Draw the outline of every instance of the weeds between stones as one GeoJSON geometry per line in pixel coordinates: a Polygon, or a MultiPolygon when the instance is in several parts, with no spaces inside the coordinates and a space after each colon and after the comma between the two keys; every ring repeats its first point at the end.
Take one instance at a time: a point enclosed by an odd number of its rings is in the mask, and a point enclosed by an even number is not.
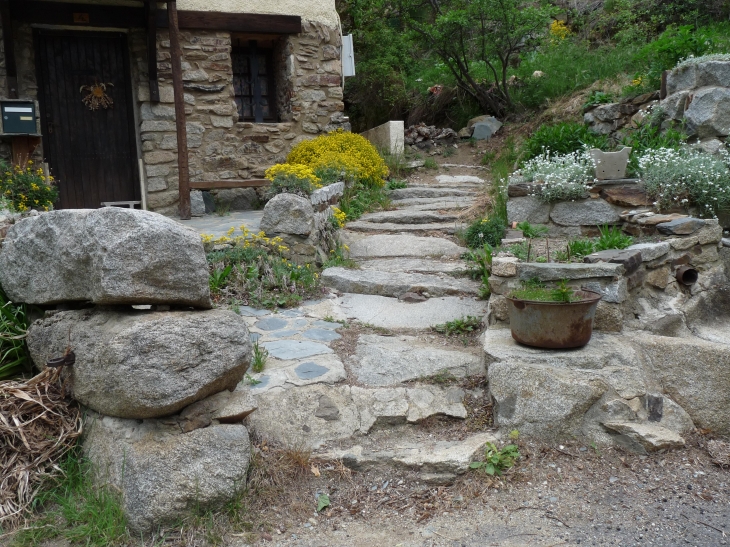
{"type": "Polygon", "coordinates": [[[253,357],[251,365],[252,370],[256,373],[259,373],[263,371],[267,360],[269,355],[268,350],[260,346],[257,339],[253,344],[253,357]]]}

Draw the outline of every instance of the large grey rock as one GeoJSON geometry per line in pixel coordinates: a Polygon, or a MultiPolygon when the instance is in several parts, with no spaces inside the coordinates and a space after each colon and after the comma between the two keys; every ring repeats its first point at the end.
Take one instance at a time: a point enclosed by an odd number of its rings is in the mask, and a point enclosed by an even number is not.
{"type": "Polygon", "coordinates": [[[631,336],[631,341],[641,349],[651,371],[668,395],[688,413],[697,427],[709,429],[719,435],[730,435],[730,413],[727,408],[730,397],[730,345],[715,343],[695,338],[675,338],[638,333],[631,336]]]}
{"type": "Polygon", "coordinates": [[[354,241],[350,245],[350,258],[410,257],[459,257],[467,250],[447,239],[434,237],[425,237],[410,235],[374,235],[354,241]]]}
{"type": "Polygon", "coordinates": [[[592,226],[608,224],[616,224],[620,222],[619,212],[606,202],[599,199],[590,199],[588,200],[569,202],[561,202],[556,204],[550,213],[550,219],[557,224],[564,226],[592,226]]]}
{"type": "Polygon", "coordinates": [[[696,71],[696,87],[706,87],[711,86],[726,87],[730,87],[730,62],[726,61],[707,61],[698,65],[696,71]]]}
{"type": "Polygon", "coordinates": [[[482,115],[476,117],[469,120],[467,124],[467,128],[471,129],[478,123],[484,123],[488,125],[492,128],[492,132],[496,132],[502,125],[502,123],[494,117],[490,115],[482,115]]]}
{"type": "Polygon", "coordinates": [[[627,250],[636,250],[641,252],[642,260],[644,262],[649,262],[665,255],[670,252],[670,245],[666,242],[659,242],[657,243],[641,243],[630,246],[627,250]]]}
{"type": "Polygon", "coordinates": [[[697,88],[697,69],[696,65],[689,65],[670,71],[667,75],[667,89],[668,97],[680,91],[687,91],[697,88]]]}
{"type": "Polygon", "coordinates": [[[241,211],[257,209],[261,204],[255,189],[251,188],[235,188],[233,189],[222,189],[217,191],[215,195],[215,200],[218,207],[235,211],[241,211]]]}
{"type": "Polygon", "coordinates": [[[652,423],[620,422],[607,422],[603,425],[609,429],[628,438],[628,440],[637,445],[638,451],[651,452],[666,449],[683,447],[685,443],[684,439],[675,432],[656,424],[652,423]]]}
{"type": "Polygon", "coordinates": [[[507,203],[507,214],[509,223],[526,221],[532,224],[539,223],[547,223],[550,219],[550,212],[551,208],[550,204],[545,203],[533,196],[510,198],[507,203]]]}
{"type": "Polygon", "coordinates": [[[90,301],[96,304],[171,304],[210,308],[207,261],[199,234],[166,217],[152,212],[109,207],[96,210],[61,210],[23,219],[10,227],[0,254],[0,283],[12,301],[43,305],[77,301],[90,301]]]}
{"type": "Polygon", "coordinates": [[[41,368],[48,358],[62,355],[69,342],[76,355],[76,362],[70,370],[70,385],[74,398],[96,411],[109,416],[144,419],[172,414],[195,402],[220,391],[233,389],[242,379],[251,359],[251,345],[245,319],[230,311],[216,310],[193,312],[153,312],[90,309],[61,312],[36,322],[30,327],[27,340],[32,360],[41,368]]]}
{"type": "Polygon", "coordinates": [[[458,378],[474,375],[484,374],[485,370],[481,358],[471,353],[443,349],[424,344],[414,337],[408,336],[389,337],[374,335],[361,335],[355,353],[351,359],[350,369],[359,384],[370,386],[385,386],[432,376],[444,372],[458,378]]]}
{"type": "Polygon", "coordinates": [[[217,425],[184,433],[173,423],[169,425],[158,420],[139,421],[92,415],[88,420],[83,445],[85,454],[94,466],[94,480],[99,486],[110,485],[121,494],[122,506],[131,530],[136,533],[150,532],[161,525],[177,523],[187,513],[203,510],[215,510],[226,504],[244,489],[250,457],[250,444],[247,429],[241,424],[217,425]]]}
{"type": "Polygon", "coordinates": [[[660,106],[663,110],[665,114],[669,119],[678,121],[683,119],[685,110],[687,106],[687,100],[690,93],[688,90],[682,90],[667,96],[665,99],[660,102],[660,106]]]}
{"type": "Polygon", "coordinates": [[[666,223],[659,223],[656,227],[659,232],[666,235],[688,235],[696,232],[705,226],[704,220],[690,217],[673,220],[666,223]]]}
{"type": "Polygon", "coordinates": [[[489,140],[494,133],[493,127],[487,123],[480,122],[475,124],[472,129],[472,138],[476,140],[489,140]]]}
{"type": "Polygon", "coordinates": [[[692,101],[684,114],[689,134],[701,139],[718,136],[723,137],[730,134],[730,89],[723,87],[708,87],[697,90],[694,94],[692,101]]]}
{"type": "Polygon", "coordinates": [[[322,273],[322,282],[328,287],[347,293],[368,294],[384,296],[399,297],[408,292],[427,292],[432,296],[440,296],[464,294],[476,295],[479,291],[479,284],[468,279],[415,273],[405,273],[383,272],[371,270],[355,270],[338,267],[325,269],[322,273]]]}
{"type": "Polygon", "coordinates": [[[292,234],[305,236],[310,234],[314,228],[314,211],[311,203],[308,199],[292,194],[285,193],[276,195],[266,204],[260,226],[261,230],[268,234],[292,234]]]}

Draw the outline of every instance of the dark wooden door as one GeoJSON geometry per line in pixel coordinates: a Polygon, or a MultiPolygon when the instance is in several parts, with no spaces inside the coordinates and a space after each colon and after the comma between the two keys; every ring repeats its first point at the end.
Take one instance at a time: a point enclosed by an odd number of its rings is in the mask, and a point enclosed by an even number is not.
{"type": "Polygon", "coordinates": [[[40,29],[35,33],[40,110],[45,155],[59,186],[60,208],[99,208],[103,202],[140,200],[140,192],[129,62],[126,35],[121,33],[64,32],[40,29]],[[105,84],[106,94],[114,103],[107,108],[100,106],[93,111],[83,101],[95,84],[105,84]]]}

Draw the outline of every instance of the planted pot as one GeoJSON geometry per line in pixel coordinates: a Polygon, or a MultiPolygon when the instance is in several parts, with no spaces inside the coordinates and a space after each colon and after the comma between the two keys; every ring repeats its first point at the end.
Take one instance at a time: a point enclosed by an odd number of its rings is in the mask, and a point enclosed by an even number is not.
{"type": "Polygon", "coordinates": [[[513,295],[508,297],[510,322],[512,337],[519,343],[539,348],[558,349],[575,348],[585,346],[591,338],[596,309],[602,295],[593,291],[579,290],[573,292],[570,302],[531,300],[518,298],[513,295]]]}

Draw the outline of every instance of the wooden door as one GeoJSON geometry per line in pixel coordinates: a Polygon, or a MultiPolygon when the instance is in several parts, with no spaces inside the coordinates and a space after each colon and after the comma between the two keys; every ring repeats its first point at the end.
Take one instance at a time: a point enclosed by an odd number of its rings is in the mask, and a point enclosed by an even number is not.
{"type": "Polygon", "coordinates": [[[60,208],[99,208],[103,202],[140,200],[139,178],[127,43],[126,35],[121,33],[69,32],[38,29],[35,35],[35,39],[41,123],[45,155],[59,186],[60,208]],[[104,93],[111,103],[98,96],[106,104],[98,104],[95,110],[83,102],[97,84],[103,84],[106,90],[95,88],[98,94],[104,93]]]}

